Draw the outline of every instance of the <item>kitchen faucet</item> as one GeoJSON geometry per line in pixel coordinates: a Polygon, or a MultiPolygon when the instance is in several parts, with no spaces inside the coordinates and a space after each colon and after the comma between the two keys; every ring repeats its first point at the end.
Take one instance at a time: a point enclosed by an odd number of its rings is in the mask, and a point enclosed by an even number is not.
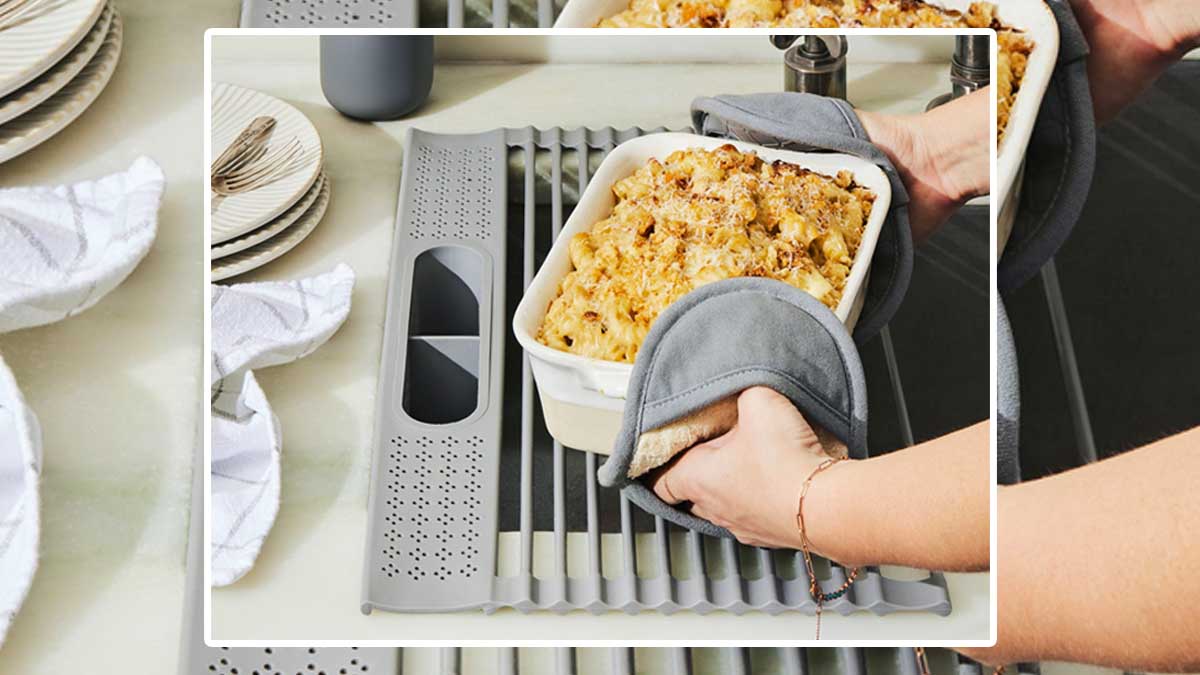
{"type": "Polygon", "coordinates": [[[950,76],[952,87],[951,92],[936,97],[927,105],[928,110],[987,86],[990,80],[990,38],[984,35],[956,36],[956,47],[951,62],[950,76]]]}
{"type": "Polygon", "coordinates": [[[821,36],[773,35],[770,40],[779,50],[784,50],[784,87],[786,91],[812,93],[820,95],[845,99],[847,95],[846,74],[846,55],[848,51],[848,42],[845,36],[835,35],[821,36]]]}

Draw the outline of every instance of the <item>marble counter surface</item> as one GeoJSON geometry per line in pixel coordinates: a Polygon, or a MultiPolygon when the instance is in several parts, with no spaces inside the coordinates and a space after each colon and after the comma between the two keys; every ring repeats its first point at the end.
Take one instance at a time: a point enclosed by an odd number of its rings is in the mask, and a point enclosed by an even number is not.
{"type": "MultiPolygon", "coordinates": [[[[273,38],[279,45],[256,48],[257,58],[222,58],[222,44],[247,37],[218,37],[214,43],[214,79],[263,90],[292,102],[312,119],[324,139],[333,200],[324,221],[304,243],[285,257],[239,280],[286,279],[319,273],[345,261],[359,277],[349,321],[329,343],[303,361],[257,373],[283,425],[284,444],[282,503],[276,527],[264,547],[257,567],[236,585],[213,592],[213,638],[220,640],[259,639],[352,639],[356,640],[481,639],[793,639],[812,635],[812,618],[801,615],[622,615],[479,613],[436,615],[360,614],[359,603],[367,484],[376,381],[404,133],[407,128],[462,133],[508,126],[686,126],[689,102],[695,95],[778,90],[782,78],[779,65],[606,65],[446,64],[439,66],[430,103],[407,120],[378,124],[357,123],[339,115],[323,101],[315,60],[295,55],[313,52],[282,41],[313,41],[304,37],[273,38]]],[[[949,619],[918,614],[827,616],[822,635],[831,638],[955,639],[987,637],[988,575],[951,575],[950,582],[955,611],[949,619]]],[[[853,102],[866,109],[914,113],[949,86],[945,64],[851,64],[848,83],[853,102]]]]}
{"type": "Polygon", "coordinates": [[[53,325],[0,336],[0,349],[42,425],[44,440],[41,562],[31,592],[0,653],[0,673],[26,675],[77,673],[161,674],[175,672],[182,606],[189,478],[202,412],[202,223],[203,27],[236,20],[236,4],[225,0],[181,3],[158,0],[115,0],[125,20],[125,42],[120,64],[108,89],[74,124],[50,141],[0,167],[0,185],[64,183],[124,170],[139,154],[151,156],[164,167],[167,183],[156,243],[141,265],[122,285],[88,312],[53,325]]]}

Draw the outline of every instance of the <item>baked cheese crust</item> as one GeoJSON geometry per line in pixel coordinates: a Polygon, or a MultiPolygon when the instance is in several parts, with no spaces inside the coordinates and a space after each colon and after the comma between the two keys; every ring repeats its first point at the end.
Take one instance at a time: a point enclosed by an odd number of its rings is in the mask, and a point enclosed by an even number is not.
{"type": "Polygon", "coordinates": [[[652,160],[613,187],[616,203],[610,216],[570,239],[569,247],[572,270],[564,277],[536,337],[551,348],[598,359],[632,363],[652,323],[666,307],[692,290],[713,281],[744,276],[770,277],[803,289],[833,309],[839,304],[876,195],[856,182],[848,170],[831,177],[784,162],[769,162],[727,144],[713,150],[691,149],[674,152],[662,161],[652,160]]]}
{"type": "Polygon", "coordinates": [[[996,5],[989,2],[973,2],[966,13],[939,7],[917,0],[631,0],[628,9],[601,21],[597,26],[611,28],[672,27],[714,28],[721,27],[812,27],[825,28],[850,27],[915,28],[991,28],[997,30],[999,54],[997,65],[998,133],[1002,138],[1034,44],[1017,31],[1000,23],[996,17],[996,5]]]}

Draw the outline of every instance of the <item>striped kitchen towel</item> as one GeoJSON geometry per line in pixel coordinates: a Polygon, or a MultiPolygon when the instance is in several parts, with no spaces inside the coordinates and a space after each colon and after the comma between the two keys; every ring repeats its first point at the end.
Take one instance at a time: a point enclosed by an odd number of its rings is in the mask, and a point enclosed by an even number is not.
{"type": "Polygon", "coordinates": [[[211,500],[211,565],[213,586],[229,585],[244,576],[253,566],[276,517],[280,498],[280,456],[282,440],[281,428],[252,370],[298,360],[320,347],[338,330],[349,314],[355,277],[353,271],[343,263],[328,273],[299,281],[254,283],[212,287],[211,418],[212,429],[211,500]]]}
{"type": "Polygon", "coordinates": [[[37,565],[39,533],[39,495],[38,482],[40,462],[41,440],[37,419],[26,406],[16,383],[2,358],[0,358],[0,646],[30,587],[37,565]]]}
{"type": "Polygon", "coordinates": [[[165,183],[161,168],[145,157],[137,159],[127,171],[96,180],[61,186],[0,189],[0,333],[55,322],[90,308],[119,284],[134,270],[155,241],[158,211],[165,183]]]}
{"type": "MultiPolygon", "coordinates": [[[[150,250],[156,236],[157,216],[165,183],[161,168],[150,159],[140,158],[126,171],[92,181],[53,187],[24,187],[0,189],[0,333],[56,322],[90,308],[125,279],[150,250]]],[[[41,459],[41,434],[35,414],[27,407],[10,371],[0,358],[0,646],[28,592],[37,569],[40,527],[39,482],[41,459]]]]}

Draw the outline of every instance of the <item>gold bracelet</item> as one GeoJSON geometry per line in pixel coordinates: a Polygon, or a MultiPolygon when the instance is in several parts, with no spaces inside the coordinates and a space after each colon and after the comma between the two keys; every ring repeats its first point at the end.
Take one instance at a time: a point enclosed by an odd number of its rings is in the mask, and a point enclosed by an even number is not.
{"type": "Polygon", "coordinates": [[[860,569],[856,567],[851,569],[848,573],[846,581],[834,592],[826,593],[820,588],[812,561],[811,542],[808,538],[804,516],[804,503],[812,482],[816,476],[844,459],[838,458],[829,458],[820,463],[807,478],[803,484],[799,495],[796,516],[796,522],[800,536],[801,550],[806,570],[810,580],[810,595],[815,602],[816,628],[815,639],[820,640],[820,631],[822,610],[825,602],[835,600],[845,595],[849,588],[857,579],[860,569]]]}

